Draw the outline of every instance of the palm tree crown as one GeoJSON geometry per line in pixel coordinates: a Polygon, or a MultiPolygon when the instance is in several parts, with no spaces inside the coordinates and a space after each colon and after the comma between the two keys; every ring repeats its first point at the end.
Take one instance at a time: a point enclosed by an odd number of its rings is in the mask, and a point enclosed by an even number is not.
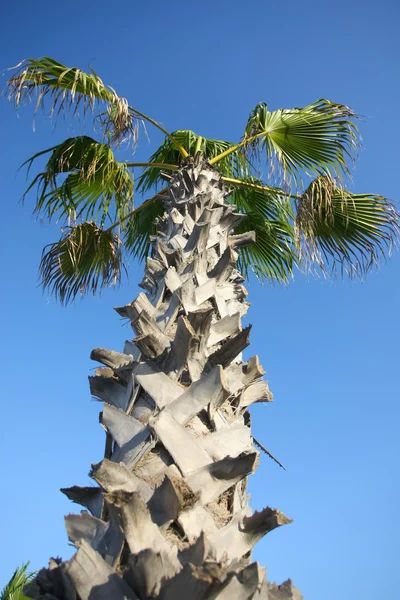
{"type": "Polygon", "coordinates": [[[240,267],[246,276],[251,269],[259,278],[285,282],[292,276],[294,268],[317,268],[327,274],[338,267],[351,276],[362,276],[383,256],[389,252],[399,233],[399,216],[393,204],[379,194],[354,194],[345,188],[359,145],[356,114],[346,106],[321,99],[303,108],[268,110],[266,103],[259,103],[251,112],[242,136],[238,143],[204,138],[189,130],[167,131],[151,118],[131,106],[91,70],[87,73],[75,68],[68,68],[48,57],[22,61],[8,83],[9,98],[18,106],[25,100],[36,99],[36,110],[48,100],[52,115],[64,109],[91,113],[101,132],[101,141],[85,135],[69,138],[62,143],[40,152],[26,161],[29,170],[39,156],[48,155],[45,170],[34,177],[25,193],[36,187],[37,195],[35,212],[50,218],[55,217],[63,224],[61,239],[44,249],[40,266],[42,284],[64,303],[83,293],[119,283],[128,256],[143,260],[150,250],[151,238],[157,231],[157,219],[162,215],[165,190],[161,185],[179,165],[182,158],[201,150],[212,165],[216,164],[231,192],[230,200],[246,217],[237,228],[237,233],[256,231],[256,243],[240,250],[240,267]],[[146,163],[120,162],[115,156],[114,149],[124,142],[136,149],[140,125],[153,124],[165,134],[165,140],[146,163]],[[139,193],[151,193],[152,197],[135,207],[134,186],[139,193]]]}

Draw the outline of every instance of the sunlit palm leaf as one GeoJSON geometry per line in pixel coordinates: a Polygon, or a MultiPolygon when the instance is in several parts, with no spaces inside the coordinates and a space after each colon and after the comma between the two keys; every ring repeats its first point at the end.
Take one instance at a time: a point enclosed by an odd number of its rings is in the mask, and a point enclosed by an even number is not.
{"type": "Polygon", "coordinates": [[[76,68],[69,68],[49,57],[42,57],[38,59],[27,58],[17,66],[17,71],[7,82],[9,98],[14,100],[16,107],[25,100],[32,100],[36,95],[36,111],[48,97],[51,103],[51,114],[56,114],[65,109],[73,108],[75,113],[81,105],[85,114],[88,109],[93,110],[98,104],[105,109],[102,115],[102,121],[110,141],[120,141],[128,136],[132,137],[135,143],[137,136],[137,121],[129,110],[128,103],[124,98],[120,98],[110,86],[106,86],[91,68],[89,74],[76,68]]]}
{"type": "Polygon", "coordinates": [[[107,217],[112,220],[121,219],[133,209],[133,180],[130,172],[126,165],[116,160],[114,154],[108,145],[102,144],[87,136],[80,136],[68,139],[59,145],[37,154],[26,161],[29,170],[36,158],[51,151],[45,170],[34,178],[24,195],[35,186],[37,187],[37,199],[35,211],[50,218],[54,217],[71,219],[98,220],[103,224],[107,217]]]}
{"type": "Polygon", "coordinates": [[[27,570],[30,563],[27,563],[16,569],[12,577],[8,583],[3,589],[0,594],[0,600],[26,600],[23,591],[24,587],[32,580],[36,573],[28,573],[27,570]]]}
{"type": "Polygon", "coordinates": [[[358,146],[358,134],[354,119],[356,115],[346,106],[332,103],[322,99],[303,108],[296,108],[291,110],[281,109],[269,112],[265,103],[258,104],[250,115],[243,138],[250,152],[265,152],[271,172],[275,169],[282,173],[284,180],[299,183],[303,172],[309,175],[326,175],[341,176],[349,172],[348,161],[352,159],[358,146]]]}
{"type": "Polygon", "coordinates": [[[341,188],[329,177],[320,177],[311,184],[297,203],[296,231],[301,253],[310,263],[317,263],[324,271],[332,260],[335,267],[338,263],[343,270],[352,276],[359,276],[364,274],[382,257],[386,256],[398,238],[400,230],[400,218],[393,204],[383,197],[372,194],[354,194],[341,188]]]}
{"type": "Polygon", "coordinates": [[[259,214],[263,217],[273,219],[277,218],[294,219],[294,214],[290,204],[289,197],[284,191],[278,188],[269,187],[259,179],[253,176],[242,177],[237,184],[228,182],[228,186],[232,189],[228,201],[234,204],[241,210],[245,212],[251,212],[259,214]]]}
{"type": "Polygon", "coordinates": [[[43,253],[40,265],[41,282],[44,289],[55,295],[60,302],[66,304],[72,300],[79,294],[84,294],[91,291],[94,295],[98,289],[117,285],[120,281],[121,273],[124,268],[122,260],[120,237],[111,231],[101,229],[94,223],[87,222],[67,229],[64,233],[60,241],[46,246],[43,253]]]}
{"type": "MultiPolygon", "coordinates": [[[[187,151],[192,157],[199,149],[203,152],[206,158],[210,159],[220,154],[229,148],[234,147],[233,143],[219,140],[215,140],[202,137],[189,130],[180,130],[172,132],[172,135],[187,151]]],[[[250,168],[250,164],[244,154],[238,150],[225,158],[218,163],[218,168],[223,175],[233,177],[245,177],[249,172],[250,168]]],[[[180,153],[168,137],[151,157],[149,162],[171,164],[179,164],[181,160],[180,153]]],[[[162,181],[160,170],[151,167],[145,169],[137,181],[137,190],[144,193],[151,189],[160,185],[162,181]]]]}

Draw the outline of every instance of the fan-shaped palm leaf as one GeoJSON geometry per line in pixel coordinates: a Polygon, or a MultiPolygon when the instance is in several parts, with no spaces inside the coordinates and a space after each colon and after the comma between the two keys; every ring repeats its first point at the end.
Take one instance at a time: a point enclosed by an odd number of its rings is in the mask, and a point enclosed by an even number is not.
{"type": "Polygon", "coordinates": [[[265,103],[259,103],[251,113],[244,133],[243,144],[251,152],[265,152],[268,164],[272,172],[277,169],[281,171],[285,180],[293,180],[298,183],[303,172],[309,175],[321,174],[339,176],[349,172],[347,160],[352,158],[358,144],[356,126],[354,122],[355,114],[348,107],[322,99],[303,108],[296,108],[291,110],[281,109],[269,112],[265,103]]]}
{"type": "Polygon", "coordinates": [[[235,233],[241,233],[245,231],[255,231],[256,237],[255,244],[240,248],[239,261],[239,268],[246,278],[251,269],[260,281],[268,280],[286,283],[292,277],[294,265],[298,262],[294,248],[293,239],[294,241],[293,227],[288,221],[275,219],[261,219],[259,215],[251,212],[246,214],[246,219],[236,228],[235,233]]]}
{"type": "Polygon", "coordinates": [[[286,282],[292,275],[293,268],[297,261],[297,255],[294,241],[293,213],[290,201],[281,190],[267,187],[257,178],[248,176],[242,181],[232,185],[232,192],[228,200],[236,205],[240,211],[246,213],[246,219],[235,229],[235,233],[243,233],[247,231],[256,231],[256,242],[252,245],[240,248],[240,268],[246,277],[251,269],[261,281],[265,279],[286,282]]]}
{"type": "Polygon", "coordinates": [[[45,171],[37,175],[26,190],[25,195],[35,186],[37,187],[37,199],[35,211],[45,215],[49,218],[55,216],[75,219],[79,218],[87,220],[99,219],[102,225],[107,217],[111,219],[121,219],[133,209],[133,179],[127,165],[116,160],[113,152],[108,145],[102,144],[87,136],[66,139],[63,143],[37,154],[26,161],[29,170],[36,158],[46,153],[51,152],[45,171]]]}
{"type": "Polygon", "coordinates": [[[9,98],[14,100],[16,107],[25,100],[31,100],[36,92],[36,110],[43,105],[44,99],[51,98],[51,114],[58,113],[64,109],[74,107],[74,113],[82,106],[84,114],[88,109],[93,110],[98,103],[106,108],[102,115],[102,119],[106,132],[112,141],[118,141],[129,135],[135,142],[137,138],[137,121],[133,117],[126,100],[118,96],[113,88],[106,86],[100,78],[92,69],[87,73],[76,68],[69,68],[49,57],[42,57],[38,59],[28,58],[17,65],[17,71],[8,82],[9,98]]]}
{"type": "Polygon", "coordinates": [[[41,282],[44,289],[48,289],[62,303],[66,304],[75,298],[79,293],[83,294],[91,291],[93,294],[99,289],[119,283],[124,266],[122,260],[121,241],[118,235],[109,230],[102,230],[94,223],[86,222],[73,227],[67,228],[60,241],[49,245],[44,248],[40,265],[41,282]]]}
{"type": "Polygon", "coordinates": [[[294,214],[291,207],[290,200],[293,196],[281,189],[268,186],[259,179],[250,175],[238,180],[227,178],[223,178],[224,180],[231,189],[230,202],[237,205],[238,208],[246,212],[254,212],[259,214],[264,217],[272,218],[276,218],[278,215],[287,219],[294,219],[294,214]]]}
{"type": "Polygon", "coordinates": [[[297,202],[297,214],[295,222],[296,233],[301,253],[309,262],[316,262],[323,270],[332,260],[352,276],[362,275],[388,253],[398,237],[400,230],[400,218],[393,204],[382,196],[371,194],[354,194],[341,188],[330,177],[320,177],[311,183],[304,194],[297,202]]]}

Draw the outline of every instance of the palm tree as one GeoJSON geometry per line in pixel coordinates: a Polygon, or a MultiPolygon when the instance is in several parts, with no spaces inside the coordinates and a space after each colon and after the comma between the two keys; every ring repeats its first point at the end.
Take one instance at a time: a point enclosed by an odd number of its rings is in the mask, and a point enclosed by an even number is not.
{"type": "Polygon", "coordinates": [[[344,185],[359,144],[355,114],[348,107],[322,99],[306,107],[270,112],[262,102],[251,113],[241,140],[237,143],[208,139],[186,130],[170,133],[115,93],[94,73],[66,67],[49,58],[23,61],[8,83],[9,96],[18,104],[36,95],[36,109],[49,99],[52,113],[65,109],[92,113],[103,138],[99,141],[82,134],[29,158],[28,167],[48,153],[46,169],[36,175],[27,189],[37,188],[36,213],[64,220],[61,239],[44,249],[40,266],[42,284],[65,304],[79,295],[119,283],[129,256],[146,261],[142,291],[134,301],[116,311],[130,321],[136,337],[126,342],[123,353],[96,347],[90,357],[102,365],[90,379],[91,394],[103,403],[100,421],[106,432],[105,458],[90,471],[97,487],[70,487],[61,491],[87,510],[66,517],[67,534],[78,550],[70,561],[52,560],[48,569],[43,569],[25,592],[33,598],[172,598],[298,599],[302,597],[289,580],[280,586],[266,582],[264,569],[250,560],[253,545],[268,532],[291,521],[281,511],[267,507],[252,515],[246,492],[247,477],[255,470],[260,449],[270,454],[251,436],[249,407],[254,403],[273,400],[257,355],[244,362],[240,353],[249,345],[250,326],[242,328],[241,320],[248,308],[243,282],[251,270],[261,280],[289,281],[295,268],[320,270],[326,275],[337,268],[353,277],[361,277],[389,251],[399,235],[399,216],[390,201],[376,194],[353,194],[344,185]],[[122,144],[136,146],[140,127],[147,122],[164,131],[165,141],[146,163],[120,162],[112,151],[122,144]],[[153,192],[151,197],[138,206],[133,204],[134,170],[141,169],[134,186],[139,193],[153,192]],[[265,182],[260,175],[264,161],[267,171],[265,182]]]}

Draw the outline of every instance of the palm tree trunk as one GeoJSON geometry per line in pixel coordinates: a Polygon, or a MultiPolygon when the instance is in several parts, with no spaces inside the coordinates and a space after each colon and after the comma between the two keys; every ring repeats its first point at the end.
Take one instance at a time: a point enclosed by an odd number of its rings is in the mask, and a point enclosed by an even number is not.
{"type": "Polygon", "coordinates": [[[253,242],[254,235],[230,235],[242,218],[225,199],[230,191],[223,185],[220,174],[197,154],[195,160],[188,158],[170,182],[165,214],[158,224],[159,234],[154,238],[152,256],[148,258],[141,292],[134,302],[116,311],[131,322],[136,337],[125,345],[124,354],[96,347],[91,356],[103,365],[90,380],[92,395],[104,402],[100,420],[107,433],[106,458],[92,467],[91,476],[100,487],[62,489],[70,499],[84,506],[88,511],[66,517],[67,534],[78,551],[68,562],[52,559],[49,568],[41,571],[28,591],[31,597],[86,600],[109,599],[241,599],[298,600],[302,597],[289,580],[280,586],[266,582],[265,569],[250,561],[253,545],[268,532],[291,521],[280,510],[268,508],[251,514],[246,493],[246,479],[256,468],[258,457],[250,431],[249,405],[273,399],[256,355],[244,363],[240,354],[249,344],[250,326],[242,329],[241,320],[248,308],[243,279],[235,267],[238,256],[235,247],[253,242]]]}

